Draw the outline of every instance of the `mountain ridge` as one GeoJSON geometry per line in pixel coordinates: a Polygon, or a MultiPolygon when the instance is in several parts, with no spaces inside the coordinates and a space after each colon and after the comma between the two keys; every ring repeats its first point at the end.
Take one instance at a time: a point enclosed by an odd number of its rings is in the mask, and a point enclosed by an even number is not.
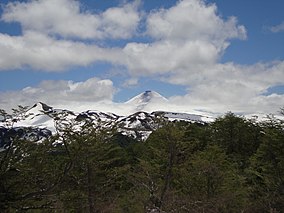
{"type": "MultiPolygon", "coordinates": [[[[17,120],[20,120],[14,124],[13,128],[24,128],[29,127],[41,129],[47,129],[54,134],[56,133],[59,126],[63,126],[69,123],[75,125],[78,130],[81,128],[84,122],[90,122],[95,126],[101,126],[105,128],[110,128],[115,127],[119,133],[123,134],[142,141],[147,139],[150,134],[160,126],[160,120],[171,121],[180,121],[206,123],[213,121],[212,117],[203,115],[160,110],[149,112],[150,106],[147,111],[143,111],[150,105],[154,103],[161,106],[165,103],[167,103],[167,99],[158,93],[157,92],[148,90],[134,97],[125,103],[129,110],[132,106],[132,113],[131,111],[126,115],[121,115],[111,112],[102,112],[104,111],[90,109],[82,112],[76,112],[71,110],[54,108],[42,102],[39,102],[35,104],[24,113],[26,115],[17,120]]],[[[0,126],[4,126],[4,123],[0,121],[0,126]]]]}

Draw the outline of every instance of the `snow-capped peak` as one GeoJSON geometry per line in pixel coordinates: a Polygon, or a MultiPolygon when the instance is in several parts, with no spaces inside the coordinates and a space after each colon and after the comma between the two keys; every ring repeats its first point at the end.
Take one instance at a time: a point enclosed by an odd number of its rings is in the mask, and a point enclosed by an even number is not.
{"type": "Polygon", "coordinates": [[[136,107],[136,109],[134,110],[138,111],[145,110],[145,107],[150,104],[163,104],[168,102],[168,100],[164,97],[158,93],[154,91],[148,90],[134,97],[126,102],[126,104],[131,105],[136,107]]]}
{"type": "Polygon", "coordinates": [[[167,99],[158,93],[154,91],[148,90],[134,97],[126,102],[126,103],[131,104],[135,104],[148,103],[154,100],[158,100],[157,99],[164,101],[168,101],[167,99]]]}

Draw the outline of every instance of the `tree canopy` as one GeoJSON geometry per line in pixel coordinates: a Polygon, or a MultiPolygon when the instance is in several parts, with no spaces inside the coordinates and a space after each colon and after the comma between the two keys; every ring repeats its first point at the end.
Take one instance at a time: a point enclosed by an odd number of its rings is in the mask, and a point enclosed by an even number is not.
{"type": "MultiPolygon", "coordinates": [[[[209,124],[178,122],[165,122],[144,141],[140,141],[119,133],[115,128],[110,129],[99,127],[87,121],[82,125],[80,131],[73,126],[72,122],[66,122],[64,116],[58,118],[58,130],[56,134],[36,143],[19,137],[12,137],[12,142],[5,149],[0,152],[0,208],[2,212],[15,212],[19,211],[34,212],[134,212],[283,212],[284,208],[284,135],[283,122],[273,117],[263,122],[257,122],[236,115],[232,113],[228,113],[209,124]]],[[[10,123],[10,115],[2,113],[10,123]]],[[[19,114],[21,111],[13,111],[19,114]]]]}

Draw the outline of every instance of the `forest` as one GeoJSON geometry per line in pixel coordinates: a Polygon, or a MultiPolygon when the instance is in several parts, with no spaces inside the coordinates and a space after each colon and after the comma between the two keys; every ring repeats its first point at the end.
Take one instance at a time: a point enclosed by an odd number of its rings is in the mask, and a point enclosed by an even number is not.
{"type": "Polygon", "coordinates": [[[279,213],[284,211],[284,121],[269,115],[265,121],[260,122],[253,119],[248,119],[229,112],[212,122],[204,124],[198,123],[161,121],[161,127],[152,133],[146,141],[139,141],[119,133],[115,127],[111,129],[85,122],[79,131],[75,129],[72,123],[64,122],[64,118],[58,120],[57,133],[45,140],[35,143],[15,136],[10,144],[5,150],[0,152],[0,210],[5,213],[16,212],[81,212],[85,213],[116,212],[134,213],[145,212],[191,212],[195,213],[260,212],[279,213]]]}

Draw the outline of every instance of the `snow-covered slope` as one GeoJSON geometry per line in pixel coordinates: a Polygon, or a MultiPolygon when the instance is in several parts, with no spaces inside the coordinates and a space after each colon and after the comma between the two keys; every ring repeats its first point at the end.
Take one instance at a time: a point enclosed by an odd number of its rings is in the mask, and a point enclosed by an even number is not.
{"type": "Polygon", "coordinates": [[[29,109],[28,110],[25,114],[26,119],[20,119],[14,126],[18,127],[25,126],[31,126],[41,128],[47,128],[51,130],[52,131],[54,131],[54,126],[53,119],[50,115],[54,112],[53,108],[43,103],[39,102],[40,103],[37,103],[29,109]]]}
{"type": "MultiPolygon", "coordinates": [[[[25,112],[25,119],[19,119],[19,121],[14,124],[14,127],[25,127],[30,126],[38,128],[46,128],[52,131],[53,132],[55,132],[55,121],[58,116],[65,116],[66,119],[73,119],[77,116],[72,111],[63,109],[56,109],[41,102],[40,102],[38,103],[37,103],[25,112]]],[[[1,122],[0,125],[1,127],[1,122]]]]}
{"type": "Polygon", "coordinates": [[[182,113],[172,112],[164,112],[164,117],[168,118],[171,121],[176,121],[174,120],[181,121],[186,121],[195,122],[204,123],[211,122],[215,119],[212,118],[214,117],[208,116],[197,114],[182,113]]]}

